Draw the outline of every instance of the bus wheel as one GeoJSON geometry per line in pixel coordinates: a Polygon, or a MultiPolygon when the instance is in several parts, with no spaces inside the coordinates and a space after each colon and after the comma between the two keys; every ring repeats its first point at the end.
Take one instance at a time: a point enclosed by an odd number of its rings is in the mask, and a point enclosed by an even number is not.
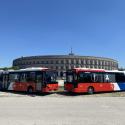
{"type": "Polygon", "coordinates": [[[27,92],[28,94],[32,94],[33,92],[33,88],[32,87],[28,87],[27,92]]]}
{"type": "Polygon", "coordinates": [[[94,88],[93,87],[89,87],[87,92],[89,93],[87,94],[93,94],[94,92],[94,88]]]}

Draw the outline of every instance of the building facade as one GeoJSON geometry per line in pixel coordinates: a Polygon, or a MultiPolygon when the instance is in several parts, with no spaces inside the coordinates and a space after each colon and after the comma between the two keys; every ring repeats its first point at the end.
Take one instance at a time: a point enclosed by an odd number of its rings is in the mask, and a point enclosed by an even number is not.
{"type": "Polygon", "coordinates": [[[58,71],[58,75],[59,74],[62,72],[66,71],[67,69],[83,67],[86,68],[102,69],[111,70],[117,70],[118,68],[118,61],[117,61],[113,59],[101,57],[85,56],[80,56],[72,54],[68,54],[70,55],[54,55],[38,56],[22,57],[14,60],[13,62],[13,66],[18,66],[20,68],[37,67],[45,67],[53,69],[58,71]]]}

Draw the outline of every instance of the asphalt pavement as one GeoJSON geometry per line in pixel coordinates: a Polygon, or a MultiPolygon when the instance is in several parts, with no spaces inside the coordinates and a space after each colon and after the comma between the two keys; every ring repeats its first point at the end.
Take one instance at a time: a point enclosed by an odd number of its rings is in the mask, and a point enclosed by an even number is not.
{"type": "Polygon", "coordinates": [[[51,94],[45,95],[30,95],[10,93],[5,93],[1,92],[0,95],[3,95],[1,96],[0,97],[0,124],[3,125],[124,125],[125,123],[125,98],[123,97],[100,97],[88,96],[80,95],[76,96],[51,94]]]}

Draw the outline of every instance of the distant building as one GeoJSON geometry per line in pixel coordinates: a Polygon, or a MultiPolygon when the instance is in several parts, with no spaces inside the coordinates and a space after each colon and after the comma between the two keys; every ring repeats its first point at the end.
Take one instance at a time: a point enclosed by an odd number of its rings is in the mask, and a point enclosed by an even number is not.
{"type": "Polygon", "coordinates": [[[117,70],[118,68],[118,61],[117,61],[113,59],[101,57],[87,56],[83,56],[75,55],[72,53],[68,54],[70,55],[50,55],[38,56],[22,57],[14,60],[13,62],[13,66],[18,66],[19,68],[36,67],[46,67],[57,70],[59,75],[63,72],[67,70],[68,69],[79,67],[89,68],[100,69],[113,70],[117,70]]]}

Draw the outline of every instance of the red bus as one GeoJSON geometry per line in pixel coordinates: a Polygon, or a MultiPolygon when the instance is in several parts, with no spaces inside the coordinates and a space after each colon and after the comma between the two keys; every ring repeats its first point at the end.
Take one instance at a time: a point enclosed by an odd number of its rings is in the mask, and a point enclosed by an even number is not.
{"type": "Polygon", "coordinates": [[[54,91],[58,90],[58,83],[56,82],[57,72],[49,69],[47,68],[28,68],[19,70],[4,72],[2,75],[2,89],[5,90],[22,91],[30,93],[35,92],[45,92],[54,91]]]}
{"type": "Polygon", "coordinates": [[[125,89],[125,72],[123,71],[111,71],[100,69],[93,69],[77,68],[73,68],[75,69],[68,70],[66,73],[66,81],[64,85],[65,90],[69,92],[82,93],[86,92],[90,94],[94,94],[92,93],[97,92],[116,91],[124,91],[125,89]]]}

